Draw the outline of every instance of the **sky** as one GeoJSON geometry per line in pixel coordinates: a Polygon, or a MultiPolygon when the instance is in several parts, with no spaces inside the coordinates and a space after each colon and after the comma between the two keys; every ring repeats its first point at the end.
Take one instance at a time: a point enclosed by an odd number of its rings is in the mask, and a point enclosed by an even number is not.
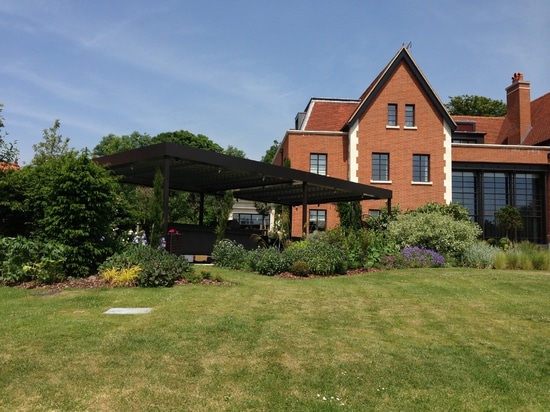
{"type": "Polygon", "coordinates": [[[74,149],[93,149],[107,134],[128,135],[135,131],[153,136],[163,132],[182,130],[205,135],[224,148],[232,146],[245,152],[247,158],[259,161],[275,140],[281,142],[287,130],[292,129],[297,112],[303,111],[312,97],[358,98],[404,44],[410,44],[411,54],[442,101],[448,102],[450,96],[479,95],[505,101],[505,90],[514,72],[522,72],[531,85],[532,100],[550,92],[550,0],[396,0],[386,1],[354,0],[148,0],[3,0],[0,4],[0,100],[8,142],[17,141],[21,165],[30,163],[34,154],[33,145],[42,141],[43,131],[60,119],[60,132],[74,149]]]}

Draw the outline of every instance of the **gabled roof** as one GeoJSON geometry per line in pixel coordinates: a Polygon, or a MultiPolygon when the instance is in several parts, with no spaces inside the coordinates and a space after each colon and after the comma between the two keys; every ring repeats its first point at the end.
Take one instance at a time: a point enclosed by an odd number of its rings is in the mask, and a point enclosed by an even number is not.
{"type": "Polygon", "coordinates": [[[531,119],[532,129],[529,133],[523,144],[528,145],[550,145],[550,92],[544,95],[531,102],[531,119]]]}
{"type": "Polygon", "coordinates": [[[407,47],[403,46],[389,63],[375,79],[362,95],[360,104],[347,123],[348,127],[357,121],[369,107],[373,101],[378,95],[399,65],[403,62],[407,65],[419,82],[419,83],[438,111],[447,123],[451,125],[452,130],[456,129],[456,125],[445,106],[441,101],[412,57],[407,47]]]}
{"type": "Polygon", "coordinates": [[[344,127],[349,119],[360,103],[361,100],[316,98],[312,98],[306,108],[305,117],[301,130],[310,131],[341,131],[344,127]]]}

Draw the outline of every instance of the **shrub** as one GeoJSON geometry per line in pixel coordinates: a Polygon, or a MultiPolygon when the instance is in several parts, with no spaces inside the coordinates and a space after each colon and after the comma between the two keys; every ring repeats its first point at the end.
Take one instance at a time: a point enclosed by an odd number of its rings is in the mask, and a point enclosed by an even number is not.
{"type": "Polygon", "coordinates": [[[2,238],[0,241],[0,280],[10,284],[15,284],[32,280],[37,280],[41,283],[54,283],[64,277],[63,266],[65,259],[66,248],[55,242],[44,242],[28,239],[21,236],[14,238],[2,238]]]}
{"type": "Polygon", "coordinates": [[[290,271],[293,275],[304,277],[308,275],[309,273],[309,266],[306,262],[299,260],[298,260],[291,266],[290,271]]]}
{"type": "Polygon", "coordinates": [[[460,263],[462,266],[476,268],[492,268],[494,264],[496,255],[500,249],[485,242],[475,242],[467,247],[460,258],[460,263]]]}
{"type": "Polygon", "coordinates": [[[112,268],[119,269],[128,269],[138,265],[141,268],[136,279],[138,286],[147,287],[172,286],[176,280],[193,276],[193,270],[188,261],[162,250],[147,246],[135,245],[130,245],[121,252],[114,255],[101,264],[99,268],[100,273],[112,268]]]}
{"type": "Polygon", "coordinates": [[[302,259],[308,264],[309,268],[310,274],[322,275],[339,274],[344,274],[347,270],[347,260],[343,249],[340,245],[328,243],[322,239],[308,241],[302,259]]]}
{"type": "Polygon", "coordinates": [[[445,267],[445,259],[441,255],[434,251],[425,248],[413,247],[408,247],[401,250],[401,254],[403,257],[404,266],[414,268],[437,267],[445,267]]]}
{"type": "Polygon", "coordinates": [[[263,275],[270,276],[283,272],[285,268],[281,252],[276,247],[271,247],[269,248],[262,248],[251,251],[251,256],[250,260],[252,269],[263,275]]]}
{"type": "Polygon", "coordinates": [[[130,286],[136,286],[137,282],[137,278],[141,270],[140,266],[135,265],[129,268],[122,268],[118,269],[113,267],[105,270],[104,272],[100,273],[101,277],[107,281],[111,286],[119,287],[130,286]]]}
{"type": "Polygon", "coordinates": [[[224,267],[239,270],[246,269],[248,265],[248,253],[243,245],[231,240],[223,239],[215,244],[212,254],[212,258],[216,266],[224,267]]]}
{"type": "Polygon", "coordinates": [[[475,223],[468,221],[460,220],[456,220],[449,215],[434,212],[432,213],[411,213],[400,215],[396,221],[389,222],[389,232],[391,236],[400,248],[415,246],[433,250],[446,257],[458,257],[462,255],[468,246],[475,242],[477,238],[482,232],[480,227],[475,223]]]}

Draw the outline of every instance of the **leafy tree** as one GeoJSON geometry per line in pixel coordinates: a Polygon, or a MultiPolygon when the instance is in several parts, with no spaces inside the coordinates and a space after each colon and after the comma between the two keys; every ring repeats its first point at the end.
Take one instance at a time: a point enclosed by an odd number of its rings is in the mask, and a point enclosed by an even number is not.
{"type": "Polygon", "coordinates": [[[119,136],[112,134],[103,137],[98,145],[92,151],[93,156],[97,157],[109,155],[117,153],[150,145],[152,144],[152,138],[147,134],[142,134],[134,130],[130,135],[125,135],[119,136]]]}
{"type": "Polygon", "coordinates": [[[346,232],[361,229],[362,227],[362,209],[360,201],[354,201],[352,202],[339,202],[337,205],[337,211],[339,215],[340,221],[340,227],[346,232]]]}
{"type": "Polygon", "coordinates": [[[451,115],[485,116],[490,116],[501,117],[505,115],[507,111],[507,107],[505,103],[500,100],[496,100],[482,96],[470,95],[462,95],[453,97],[449,96],[450,101],[445,105],[451,115]]]}
{"type": "Polygon", "coordinates": [[[231,145],[230,145],[224,150],[224,154],[225,154],[236,157],[242,158],[246,158],[246,156],[245,152],[231,145]]]}
{"type": "Polygon", "coordinates": [[[28,172],[27,168],[23,168],[19,170],[12,170],[0,171],[0,236],[13,237],[20,235],[28,235],[32,227],[33,215],[29,209],[27,200],[28,172]]]}
{"type": "Polygon", "coordinates": [[[124,206],[120,201],[117,182],[108,171],[89,158],[86,153],[68,152],[61,156],[48,158],[36,165],[32,165],[32,184],[29,189],[31,193],[28,198],[33,203],[37,224],[35,233],[40,239],[56,241],[65,246],[67,255],[64,267],[67,275],[84,276],[93,272],[102,261],[114,252],[114,230],[118,217],[124,213],[124,206]]]}
{"type": "Polygon", "coordinates": [[[3,109],[4,105],[0,103],[0,162],[12,163],[16,162],[19,155],[19,151],[16,145],[17,141],[11,142],[6,142],[5,137],[9,134],[1,131],[4,127],[4,119],[1,113],[3,109]]]}
{"type": "Polygon", "coordinates": [[[43,129],[43,141],[37,144],[33,145],[33,147],[35,154],[32,162],[36,164],[43,162],[49,159],[62,156],[70,152],[77,153],[74,149],[69,149],[69,138],[64,138],[59,132],[61,125],[59,120],[55,120],[54,124],[49,129],[43,129]]]}
{"type": "Polygon", "coordinates": [[[519,211],[516,207],[510,205],[506,205],[494,213],[497,225],[502,229],[506,231],[506,236],[508,239],[510,230],[514,230],[514,239],[517,240],[517,232],[523,228],[523,223],[521,215],[519,211]]]}
{"type": "Polygon", "coordinates": [[[151,140],[153,144],[165,142],[170,142],[197,148],[205,150],[209,150],[220,153],[224,152],[223,148],[219,145],[211,140],[206,136],[201,134],[195,135],[187,130],[182,130],[178,131],[160,133],[151,140]]]}
{"type": "Polygon", "coordinates": [[[274,140],[272,146],[266,150],[266,152],[262,158],[261,159],[262,162],[268,163],[272,163],[279,148],[280,144],[281,143],[276,140],[274,140]]]}

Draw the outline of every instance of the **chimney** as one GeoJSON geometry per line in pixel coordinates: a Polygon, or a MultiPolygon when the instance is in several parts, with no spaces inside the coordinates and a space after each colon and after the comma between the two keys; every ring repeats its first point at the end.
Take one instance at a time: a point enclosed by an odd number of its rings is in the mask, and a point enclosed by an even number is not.
{"type": "Polygon", "coordinates": [[[507,119],[511,128],[507,132],[508,144],[513,145],[520,145],[525,139],[532,128],[531,119],[530,83],[523,80],[523,73],[518,73],[513,74],[512,81],[512,85],[506,88],[507,98],[507,119]]]}

